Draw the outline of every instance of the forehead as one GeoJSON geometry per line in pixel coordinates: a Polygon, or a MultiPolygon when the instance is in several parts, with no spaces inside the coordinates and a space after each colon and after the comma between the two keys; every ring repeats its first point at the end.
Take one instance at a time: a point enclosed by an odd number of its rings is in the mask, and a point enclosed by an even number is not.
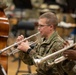
{"type": "Polygon", "coordinates": [[[41,18],[38,20],[38,24],[46,24],[47,19],[45,18],[41,18]]]}

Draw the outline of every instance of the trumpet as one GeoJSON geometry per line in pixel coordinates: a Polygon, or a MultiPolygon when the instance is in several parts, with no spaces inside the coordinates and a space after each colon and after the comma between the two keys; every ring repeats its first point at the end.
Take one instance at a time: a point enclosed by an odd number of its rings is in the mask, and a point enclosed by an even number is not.
{"type": "MultiPolygon", "coordinates": [[[[18,42],[16,42],[13,44],[7,47],[0,50],[0,54],[12,47],[13,47],[21,43],[22,42],[31,38],[38,35],[39,34],[41,33],[39,32],[37,33],[36,33],[26,38],[25,38],[22,40],[18,42]]],[[[17,50],[17,52],[18,52],[18,51],[17,50]]]]}
{"type": "MultiPolygon", "coordinates": [[[[17,49],[13,50],[9,53],[6,55],[10,56],[10,55],[18,53],[19,51],[21,51],[16,48],[17,49]]],[[[36,43],[37,41],[33,42],[29,42],[29,44],[30,46],[36,43]]]]}
{"type": "MultiPolygon", "coordinates": [[[[41,64],[46,61],[50,59],[63,52],[66,50],[67,50],[75,46],[76,44],[75,42],[74,44],[73,44],[69,46],[67,46],[62,49],[51,54],[41,58],[42,59],[35,59],[33,58],[34,61],[37,66],[40,64],[41,64]]],[[[56,64],[63,61],[67,59],[68,58],[66,58],[63,56],[62,56],[58,58],[53,61],[55,62],[49,63],[50,66],[54,64],[56,64]]]]}

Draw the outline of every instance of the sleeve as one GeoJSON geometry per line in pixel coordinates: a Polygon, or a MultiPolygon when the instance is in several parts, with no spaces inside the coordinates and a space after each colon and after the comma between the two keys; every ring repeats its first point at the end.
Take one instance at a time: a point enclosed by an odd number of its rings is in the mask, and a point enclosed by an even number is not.
{"type": "Polygon", "coordinates": [[[30,55],[25,52],[21,51],[19,53],[19,57],[24,63],[29,65],[33,65],[33,63],[32,58],[29,56],[30,55]]]}
{"type": "MultiPolygon", "coordinates": [[[[53,64],[53,61],[57,58],[61,56],[63,54],[59,54],[55,56],[54,57],[49,59],[45,62],[42,64],[40,68],[46,71],[48,71],[50,69],[54,71],[58,71],[57,70],[56,66],[57,68],[57,64],[53,64]],[[51,65],[52,64],[54,65],[51,65]]],[[[54,41],[51,47],[50,45],[49,47],[49,49],[50,47],[49,52],[44,56],[49,55],[63,48],[64,47],[64,43],[60,41],[54,41]]],[[[61,62],[60,65],[58,66],[61,66],[61,62]]]]}
{"type": "MultiPolygon", "coordinates": [[[[39,68],[40,68],[45,71],[48,71],[49,69],[54,70],[51,72],[56,71],[56,65],[55,64],[51,65],[52,61],[53,61],[61,55],[59,54],[55,56],[53,57],[55,58],[51,58],[49,59],[39,66],[39,68]]],[[[45,56],[49,55],[63,48],[64,46],[62,45],[65,45],[61,42],[57,42],[57,41],[53,43],[51,47],[50,45],[48,49],[49,49],[49,50],[48,54],[47,52],[45,56]]]]}
{"type": "Polygon", "coordinates": [[[29,54],[26,52],[20,51],[19,54],[20,59],[26,64],[30,65],[34,65],[34,61],[33,58],[36,57],[38,56],[36,55],[38,55],[36,51],[36,47],[30,51],[29,54]]]}
{"type": "Polygon", "coordinates": [[[19,58],[26,64],[30,65],[34,65],[33,57],[36,57],[37,55],[36,49],[37,43],[35,46],[29,53],[21,51],[19,53],[19,58]]]}

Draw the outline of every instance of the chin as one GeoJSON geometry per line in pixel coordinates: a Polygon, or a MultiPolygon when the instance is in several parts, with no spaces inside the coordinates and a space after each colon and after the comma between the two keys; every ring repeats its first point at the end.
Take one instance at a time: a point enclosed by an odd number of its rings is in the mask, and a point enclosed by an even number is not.
{"type": "Polygon", "coordinates": [[[41,37],[45,37],[45,36],[41,34],[41,37]]]}
{"type": "Polygon", "coordinates": [[[42,33],[41,35],[40,33],[41,37],[43,37],[42,33]]]}
{"type": "Polygon", "coordinates": [[[41,37],[44,37],[45,35],[41,33],[40,32],[41,37]]]}

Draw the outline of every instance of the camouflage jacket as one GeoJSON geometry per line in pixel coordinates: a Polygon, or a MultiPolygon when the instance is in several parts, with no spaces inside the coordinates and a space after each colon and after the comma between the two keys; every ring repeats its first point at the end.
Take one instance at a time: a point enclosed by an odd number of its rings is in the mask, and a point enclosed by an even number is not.
{"type": "MultiPolygon", "coordinates": [[[[41,42],[38,42],[38,43],[33,50],[31,50],[29,54],[28,54],[24,52],[20,51],[20,54],[19,54],[22,61],[26,64],[31,65],[35,64],[33,58],[37,58],[38,59],[46,56],[53,53],[53,52],[57,51],[61,49],[65,46],[65,41],[59,36],[57,32],[55,32],[51,35],[53,36],[49,36],[51,37],[47,40],[44,40],[44,38],[39,41],[41,42]]],[[[75,65],[73,61],[66,60],[57,64],[55,64],[51,66],[48,64],[50,63],[60,56],[62,55],[62,53],[58,55],[57,55],[53,58],[51,58],[43,63],[43,64],[37,66],[37,70],[35,71],[37,71],[37,75],[76,75],[73,71],[72,68],[73,70],[74,65],[75,65]]]]}

